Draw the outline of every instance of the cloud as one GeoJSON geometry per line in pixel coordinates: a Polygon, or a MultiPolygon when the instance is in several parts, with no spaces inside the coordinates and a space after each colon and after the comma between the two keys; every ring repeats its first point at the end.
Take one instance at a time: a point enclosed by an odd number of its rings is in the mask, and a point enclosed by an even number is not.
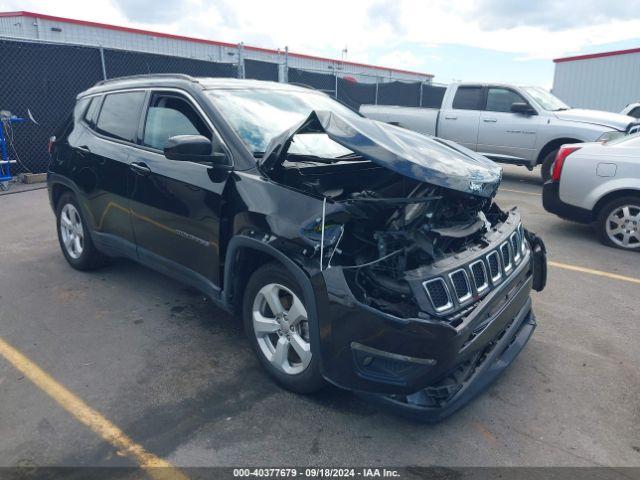
{"type": "Polygon", "coordinates": [[[371,23],[378,26],[385,26],[389,28],[389,30],[396,34],[401,34],[406,33],[402,23],[402,11],[400,5],[400,3],[395,0],[380,0],[375,2],[367,9],[367,15],[371,23]]]}
{"type": "Polygon", "coordinates": [[[172,23],[179,16],[191,10],[194,5],[194,2],[187,0],[112,0],[115,5],[124,15],[130,21],[152,24],[172,23]]]}
{"type": "Polygon", "coordinates": [[[567,1],[551,0],[524,1],[520,2],[499,0],[478,0],[472,15],[478,20],[481,27],[488,30],[507,29],[523,26],[540,27],[553,31],[562,30],[606,23],[638,17],[638,4],[632,1],[610,0],[606,1],[596,0],[567,1]]]}
{"type": "Polygon", "coordinates": [[[296,0],[281,0],[276,3],[257,0],[120,0],[59,0],[45,3],[34,0],[0,0],[0,10],[31,10],[43,13],[103,22],[171,33],[272,48],[289,47],[290,51],[340,58],[341,49],[348,47],[348,60],[385,66],[388,62],[400,68],[438,73],[432,66],[438,60],[438,69],[455,62],[465,63],[464,54],[482,49],[511,55],[521,61],[536,59],[547,61],[553,58],[596,49],[598,45],[640,39],[640,18],[634,0],[541,0],[515,1],[502,0],[385,0],[363,1],[325,0],[320,7],[296,0]],[[437,46],[472,47],[458,52],[455,59],[438,53],[441,59],[432,58],[437,46]]]}

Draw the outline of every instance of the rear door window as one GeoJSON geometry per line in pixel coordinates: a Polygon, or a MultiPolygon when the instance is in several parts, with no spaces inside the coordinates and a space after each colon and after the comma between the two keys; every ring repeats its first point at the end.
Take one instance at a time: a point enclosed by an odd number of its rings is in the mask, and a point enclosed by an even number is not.
{"type": "Polygon", "coordinates": [[[472,110],[480,110],[482,107],[482,87],[478,86],[459,86],[456,91],[452,106],[453,109],[472,110]]]}
{"type": "Polygon", "coordinates": [[[97,122],[96,127],[97,132],[116,139],[135,143],[137,138],[137,133],[140,114],[145,97],[145,92],[141,91],[106,94],[97,122]]]}
{"type": "Polygon", "coordinates": [[[143,145],[163,151],[166,141],[171,137],[179,135],[201,135],[211,139],[211,134],[203,121],[190,103],[178,95],[166,94],[154,94],[149,107],[146,118],[143,139],[143,145]]]}

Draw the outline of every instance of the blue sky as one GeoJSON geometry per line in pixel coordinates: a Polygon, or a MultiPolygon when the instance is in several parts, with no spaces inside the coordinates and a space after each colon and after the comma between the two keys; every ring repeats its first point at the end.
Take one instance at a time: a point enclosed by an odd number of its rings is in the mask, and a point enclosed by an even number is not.
{"type": "MultiPolygon", "coordinates": [[[[445,83],[457,80],[472,81],[502,82],[538,85],[547,88],[551,88],[553,82],[554,64],[551,58],[539,59],[523,59],[521,54],[500,51],[469,46],[447,44],[425,47],[416,46],[408,44],[402,47],[416,56],[424,58],[424,64],[418,65],[420,71],[436,74],[435,81],[445,83]]],[[[635,48],[640,48],[640,36],[636,39],[603,44],[595,46],[590,45],[562,56],[567,56],[635,48]]],[[[389,54],[389,50],[382,50],[381,56],[389,54]]]]}
{"type": "Polygon", "coordinates": [[[435,81],[448,82],[452,80],[493,81],[534,84],[550,88],[553,80],[553,58],[585,53],[640,47],[640,9],[637,1],[629,0],[352,0],[323,0],[321,6],[297,0],[142,0],[59,0],[55,2],[30,0],[0,0],[0,10],[23,10],[158,31],[271,48],[289,47],[291,51],[340,59],[342,49],[347,48],[346,60],[435,74],[435,81]]]}

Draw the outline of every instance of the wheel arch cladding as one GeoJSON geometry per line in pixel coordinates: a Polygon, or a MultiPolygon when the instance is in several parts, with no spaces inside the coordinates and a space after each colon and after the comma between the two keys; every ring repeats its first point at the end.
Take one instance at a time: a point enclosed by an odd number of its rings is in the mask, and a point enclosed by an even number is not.
{"type": "Polygon", "coordinates": [[[52,208],[56,209],[59,201],[62,196],[66,193],[74,193],[72,189],[65,185],[61,183],[57,183],[52,184],[50,191],[52,208]]]}

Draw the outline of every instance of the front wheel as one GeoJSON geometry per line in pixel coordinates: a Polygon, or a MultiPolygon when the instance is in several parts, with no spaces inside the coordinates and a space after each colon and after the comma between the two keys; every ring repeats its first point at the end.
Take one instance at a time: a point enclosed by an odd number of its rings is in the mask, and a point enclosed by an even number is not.
{"type": "Polygon", "coordinates": [[[557,154],[560,149],[555,149],[546,155],[543,160],[541,166],[541,176],[544,183],[551,179],[553,168],[557,154]]]}
{"type": "Polygon", "coordinates": [[[629,196],[616,199],[606,204],[600,209],[596,223],[596,228],[601,241],[605,245],[626,250],[635,251],[640,251],[640,197],[634,196],[629,196]]]}
{"type": "Polygon", "coordinates": [[[245,329],[254,350],[262,365],[275,380],[287,389],[300,393],[308,393],[316,391],[323,387],[324,382],[319,370],[319,362],[311,346],[312,329],[300,286],[284,267],[277,263],[270,263],[258,269],[251,277],[246,287],[243,302],[243,318],[245,329]]]}

